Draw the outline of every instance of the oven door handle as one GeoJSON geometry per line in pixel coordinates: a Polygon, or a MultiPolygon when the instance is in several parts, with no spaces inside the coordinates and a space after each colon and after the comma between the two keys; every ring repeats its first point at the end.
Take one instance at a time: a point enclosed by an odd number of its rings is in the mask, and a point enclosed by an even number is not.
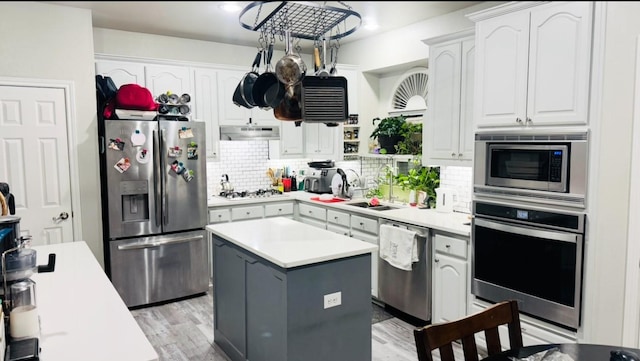
{"type": "Polygon", "coordinates": [[[556,231],[548,231],[532,227],[516,226],[496,221],[489,221],[475,217],[474,220],[474,225],[492,229],[509,233],[513,233],[526,236],[560,241],[574,243],[578,243],[578,234],[556,231]]]}

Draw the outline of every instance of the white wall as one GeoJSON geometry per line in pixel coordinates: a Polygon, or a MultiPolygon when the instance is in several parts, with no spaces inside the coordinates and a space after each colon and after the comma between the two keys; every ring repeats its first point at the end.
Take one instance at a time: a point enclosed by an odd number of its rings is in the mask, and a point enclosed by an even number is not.
{"type": "Polygon", "coordinates": [[[34,2],[0,2],[0,35],[0,76],[23,78],[52,79],[73,82],[75,114],[76,122],[77,149],[71,149],[76,152],[79,165],[79,174],[80,200],[82,216],[82,236],[96,257],[101,263],[103,258],[102,243],[97,141],[95,86],[93,56],[92,24],[90,11],[34,2]]]}
{"type": "MultiPolygon", "coordinates": [[[[634,95],[636,45],[637,37],[640,32],[640,24],[637,20],[640,15],[640,2],[606,2],[606,49],[604,61],[601,111],[591,120],[593,147],[590,175],[588,245],[585,299],[585,310],[584,341],[611,344],[620,344],[622,340],[622,328],[625,317],[623,313],[627,243],[629,186],[631,181],[630,177],[632,124],[634,95]]],[[[593,99],[593,105],[598,105],[599,99],[593,99]]],[[[630,306],[637,310],[640,304],[630,306]]],[[[636,263],[633,267],[636,271],[638,267],[636,263]]],[[[639,240],[628,240],[635,243],[639,240]]]]}

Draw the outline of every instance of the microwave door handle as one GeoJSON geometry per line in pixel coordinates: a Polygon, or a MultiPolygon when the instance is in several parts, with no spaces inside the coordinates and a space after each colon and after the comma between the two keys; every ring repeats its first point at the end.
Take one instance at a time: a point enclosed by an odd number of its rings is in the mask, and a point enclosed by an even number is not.
{"type": "Polygon", "coordinates": [[[527,236],[573,243],[577,243],[578,237],[576,234],[570,233],[543,230],[526,227],[522,227],[514,226],[500,222],[493,221],[489,221],[482,219],[475,218],[474,221],[475,225],[500,231],[527,236]]]}
{"type": "Polygon", "coordinates": [[[160,128],[159,132],[160,136],[160,165],[162,185],[162,211],[163,225],[168,224],[168,217],[167,194],[167,179],[166,160],[165,158],[167,153],[166,144],[166,133],[164,128],[160,128]]]}
{"type": "Polygon", "coordinates": [[[162,166],[160,149],[159,142],[159,138],[158,131],[153,130],[153,149],[155,149],[153,163],[154,161],[153,170],[153,178],[155,193],[154,191],[155,211],[155,216],[156,226],[160,228],[161,222],[161,217],[162,213],[161,204],[161,194],[162,188],[159,182],[160,175],[162,172],[162,166]]]}

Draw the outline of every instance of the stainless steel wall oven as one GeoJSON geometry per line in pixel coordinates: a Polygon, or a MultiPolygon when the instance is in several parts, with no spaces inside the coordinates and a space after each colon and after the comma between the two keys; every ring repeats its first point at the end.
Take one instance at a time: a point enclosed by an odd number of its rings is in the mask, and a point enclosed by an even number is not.
{"type": "Polygon", "coordinates": [[[518,199],[526,201],[584,208],[586,191],[588,146],[588,132],[558,133],[534,133],[518,131],[520,132],[505,132],[477,133],[475,137],[474,192],[479,195],[510,199],[518,199]]]}
{"type": "Polygon", "coordinates": [[[575,330],[580,326],[583,266],[584,237],[586,217],[585,213],[555,210],[541,207],[510,205],[498,202],[474,200],[474,215],[472,226],[472,292],[476,297],[492,302],[499,302],[506,299],[518,299],[521,312],[575,330]]]}

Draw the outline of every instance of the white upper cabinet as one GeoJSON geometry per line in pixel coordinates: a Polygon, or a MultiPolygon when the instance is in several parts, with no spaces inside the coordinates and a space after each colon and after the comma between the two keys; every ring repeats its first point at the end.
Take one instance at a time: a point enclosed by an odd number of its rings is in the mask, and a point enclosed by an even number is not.
{"type": "Polygon", "coordinates": [[[473,104],[475,51],[473,31],[465,31],[424,41],[429,45],[429,57],[428,108],[424,121],[423,140],[423,166],[437,165],[470,165],[473,153],[473,124],[472,120],[473,104]]]}
{"type": "Polygon", "coordinates": [[[340,140],[339,135],[342,135],[342,125],[329,127],[324,123],[303,123],[304,131],[305,154],[308,158],[319,159],[341,159],[342,155],[340,151],[341,144],[337,144],[340,140]]]}
{"type": "Polygon", "coordinates": [[[217,101],[217,72],[215,69],[199,68],[195,68],[193,72],[195,94],[196,96],[194,118],[206,122],[207,158],[215,160],[219,159],[219,141],[220,135],[218,122],[217,101]]]}
{"type": "Polygon", "coordinates": [[[300,158],[304,157],[304,147],[303,134],[304,125],[296,126],[295,121],[282,121],[280,125],[280,153],[282,158],[300,158]]]}
{"type": "Polygon", "coordinates": [[[145,65],[145,80],[146,86],[150,91],[154,98],[155,98],[164,93],[170,92],[178,95],[187,94],[191,95],[193,98],[193,88],[189,68],[182,66],[158,65],[145,65]]]}
{"type": "Polygon", "coordinates": [[[272,109],[263,109],[256,107],[250,109],[245,107],[236,105],[233,101],[234,92],[247,72],[235,70],[220,70],[218,73],[218,82],[219,86],[218,95],[219,119],[220,125],[245,125],[250,122],[256,125],[279,125],[280,121],[275,118],[272,109]]]}
{"type": "Polygon", "coordinates": [[[470,18],[476,22],[477,68],[475,98],[476,127],[513,127],[549,125],[581,125],[587,123],[592,33],[592,2],[553,2],[537,6],[504,14],[505,8],[496,16],[491,16],[491,9],[481,13],[471,14],[470,18]]]}
{"type": "Polygon", "coordinates": [[[145,65],[140,63],[136,63],[121,61],[100,60],[96,62],[96,75],[110,76],[118,88],[125,84],[138,84],[144,87],[145,83],[145,65]]]}
{"type": "Polygon", "coordinates": [[[358,114],[358,81],[359,73],[356,68],[353,68],[345,65],[343,66],[339,65],[336,67],[337,71],[337,76],[343,76],[347,81],[348,114],[358,114]]]}

